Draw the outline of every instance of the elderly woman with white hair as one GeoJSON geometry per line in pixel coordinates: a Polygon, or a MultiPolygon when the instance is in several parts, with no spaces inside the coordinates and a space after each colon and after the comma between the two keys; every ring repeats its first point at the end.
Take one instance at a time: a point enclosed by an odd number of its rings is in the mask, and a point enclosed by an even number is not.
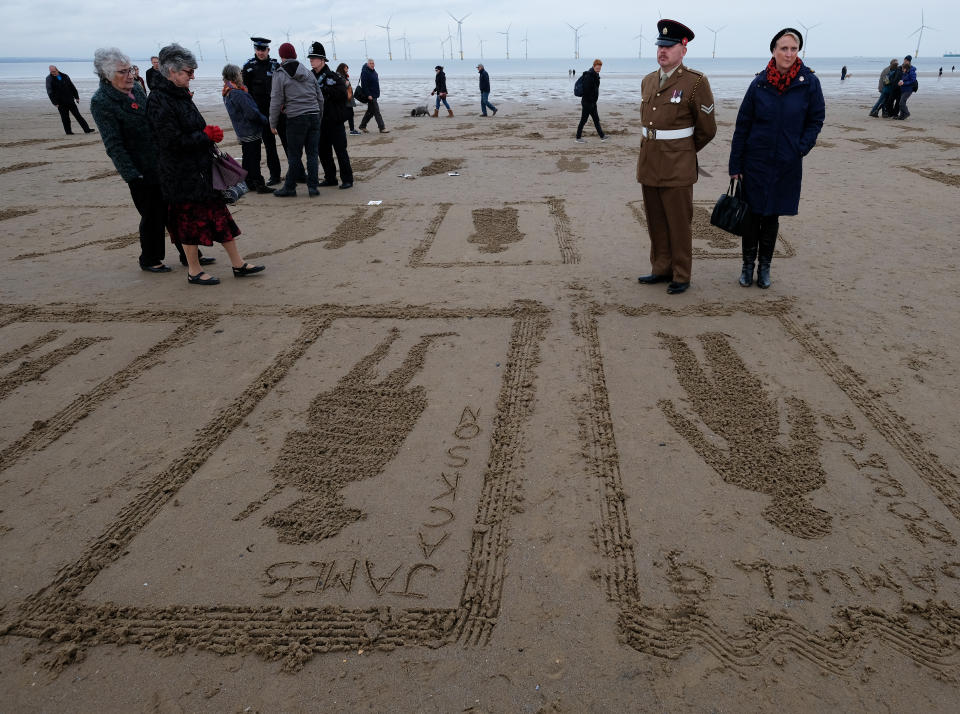
{"type": "Polygon", "coordinates": [[[743,264],[739,284],[746,288],[753,284],[754,260],[757,260],[756,285],[764,290],[771,286],[770,269],[779,227],[779,215],[797,215],[802,181],[802,160],[815,145],[825,119],[825,103],[819,80],[798,56],[803,44],[802,34],[792,28],[783,28],[770,41],[771,58],[766,68],[753,79],[742,101],[736,121],[729,160],[729,173],[732,178],[741,178],[744,198],[750,209],[748,227],[742,239],[743,264]]]}
{"type": "MultiPolygon", "coordinates": [[[[171,272],[163,262],[165,225],[167,206],[161,192],[156,165],[156,152],[146,116],[147,96],[141,85],[135,82],[133,69],[128,56],[116,48],[102,48],[95,51],[94,62],[95,71],[100,78],[100,87],[91,99],[91,111],[108,155],[122,178],[127,182],[134,203],[141,217],[139,229],[141,251],[139,263],[142,270],[155,273],[171,272]]],[[[182,260],[186,265],[186,257],[178,244],[182,260]]]]}
{"type": "Polygon", "coordinates": [[[188,283],[196,285],[217,285],[220,279],[204,273],[198,258],[199,245],[210,246],[215,242],[221,243],[229,256],[235,277],[245,277],[262,271],[264,267],[247,263],[240,255],[234,239],[241,233],[229,212],[223,198],[212,186],[212,167],[215,144],[223,139],[223,131],[218,127],[207,124],[194,103],[189,88],[197,63],[192,53],[178,44],[170,44],[159,51],[159,75],[147,102],[147,116],[157,149],[157,164],[161,188],[167,203],[167,224],[173,239],[183,244],[188,263],[188,283]]]}

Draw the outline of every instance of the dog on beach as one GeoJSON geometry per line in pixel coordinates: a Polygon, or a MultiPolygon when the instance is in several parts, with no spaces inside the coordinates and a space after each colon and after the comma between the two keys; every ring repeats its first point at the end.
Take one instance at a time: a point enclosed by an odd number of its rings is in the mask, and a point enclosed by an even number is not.
{"type": "Polygon", "coordinates": [[[420,105],[415,108],[411,110],[411,117],[416,117],[425,116],[429,114],[428,110],[426,105],[420,105]]]}

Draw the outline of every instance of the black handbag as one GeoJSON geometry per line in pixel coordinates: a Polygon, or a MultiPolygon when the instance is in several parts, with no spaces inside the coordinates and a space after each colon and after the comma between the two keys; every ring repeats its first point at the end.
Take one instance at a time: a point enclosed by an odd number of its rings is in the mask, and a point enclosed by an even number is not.
{"type": "Polygon", "coordinates": [[[719,197],[714,207],[710,220],[711,224],[727,232],[741,237],[745,234],[749,216],[749,207],[742,197],[742,190],[740,178],[732,178],[727,192],[719,197]]]}
{"type": "Polygon", "coordinates": [[[353,92],[353,97],[359,102],[363,104],[367,104],[369,100],[369,97],[366,91],[362,85],[358,85],[353,92]]]}

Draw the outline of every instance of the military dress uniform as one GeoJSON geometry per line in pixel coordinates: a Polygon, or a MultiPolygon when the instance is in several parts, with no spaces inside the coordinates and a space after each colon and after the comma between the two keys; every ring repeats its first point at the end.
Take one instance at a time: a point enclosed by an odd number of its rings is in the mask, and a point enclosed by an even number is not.
{"type": "MultiPolygon", "coordinates": [[[[642,141],[637,164],[637,181],[641,184],[650,241],[651,275],[640,278],[642,284],[672,280],[668,292],[683,292],[690,283],[692,258],[693,185],[698,179],[697,153],[713,139],[717,131],[712,91],[705,75],[680,63],[661,83],[662,70],[658,68],[643,78],[641,88],[642,141]]],[[[676,21],[660,20],[658,42],[674,44],[692,39],[693,33],[676,21]]]]}
{"type": "MultiPolygon", "coordinates": [[[[255,101],[260,112],[265,116],[269,116],[272,79],[273,73],[279,69],[279,63],[276,59],[269,57],[264,60],[260,60],[255,56],[245,63],[242,68],[242,75],[244,84],[255,101]]],[[[281,174],[281,167],[276,145],[276,138],[270,130],[265,130],[262,134],[261,140],[266,154],[266,159],[269,172],[268,186],[279,183],[281,174]]],[[[258,37],[251,37],[255,48],[262,49],[269,49],[270,39],[258,37]]],[[[281,136],[281,141],[285,148],[285,132],[278,125],[278,132],[281,136]]]]}

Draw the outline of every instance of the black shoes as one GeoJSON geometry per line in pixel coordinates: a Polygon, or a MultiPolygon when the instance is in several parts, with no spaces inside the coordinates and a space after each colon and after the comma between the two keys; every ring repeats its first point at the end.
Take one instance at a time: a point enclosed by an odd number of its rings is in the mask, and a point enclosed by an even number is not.
{"type": "Polygon", "coordinates": [[[657,283],[671,281],[672,277],[671,275],[657,275],[652,273],[650,274],[638,277],[638,282],[642,284],[655,284],[657,283]]]}
{"type": "Polygon", "coordinates": [[[84,129],[84,133],[86,134],[95,133],[95,130],[91,128],[87,128],[89,129],[84,129]]]}
{"type": "Polygon", "coordinates": [[[206,273],[201,272],[200,274],[194,275],[187,274],[188,283],[198,285],[216,285],[221,282],[218,278],[208,275],[207,279],[201,279],[201,276],[206,273]]]}
{"type": "Polygon", "coordinates": [[[666,292],[669,294],[679,294],[685,292],[690,286],[690,282],[670,282],[666,292]]]}
{"type": "Polygon", "coordinates": [[[320,193],[318,189],[314,188],[308,188],[308,195],[311,197],[315,197],[319,195],[320,193]]]}
{"type": "Polygon", "coordinates": [[[141,270],[154,273],[164,273],[171,272],[171,268],[163,264],[155,266],[147,266],[141,265],[141,270]]]}
{"type": "Polygon", "coordinates": [[[339,182],[335,179],[333,180],[325,180],[317,184],[321,187],[331,187],[338,186],[339,182]]]}
{"type": "Polygon", "coordinates": [[[351,181],[349,182],[344,182],[344,183],[340,185],[340,189],[348,189],[353,187],[353,182],[351,181]]]}
{"type": "Polygon", "coordinates": [[[770,261],[761,260],[758,265],[757,276],[757,286],[762,289],[768,289],[772,283],[770,275],[770,261]]]}
{"type": "Polygon", "coordinates": [[[266,184],[261,184],[254,189],[257,194],[268,194],[273,193],[273,189],[269,188],[266,184]]]}
{"type": "Polygon", "coordinates": [[[291,189],[281,188],[273,191],[273,195],[279,197],[296,197],[297,193],[295,188],[291,189]]]}
{"type": "Polygon", "coordinates": [[[266,183],[267,186],[273,186],[277,185],[281,183],[281,178],[279,177],[270,177],[268,181],[266,183]]]}
{"type": "Polygon", "coordinates": [[[201,256],[198,259],[200,265],[202,266],[214,264],[216,261],[215,257],[201,256]]]}
{"type": "Polygon", "coordinates": [[[245,262],[240,268],[232,267],[234,277],[244,277],[263,271],[266,266],[258,265],[253,265],[245,262]]]}

